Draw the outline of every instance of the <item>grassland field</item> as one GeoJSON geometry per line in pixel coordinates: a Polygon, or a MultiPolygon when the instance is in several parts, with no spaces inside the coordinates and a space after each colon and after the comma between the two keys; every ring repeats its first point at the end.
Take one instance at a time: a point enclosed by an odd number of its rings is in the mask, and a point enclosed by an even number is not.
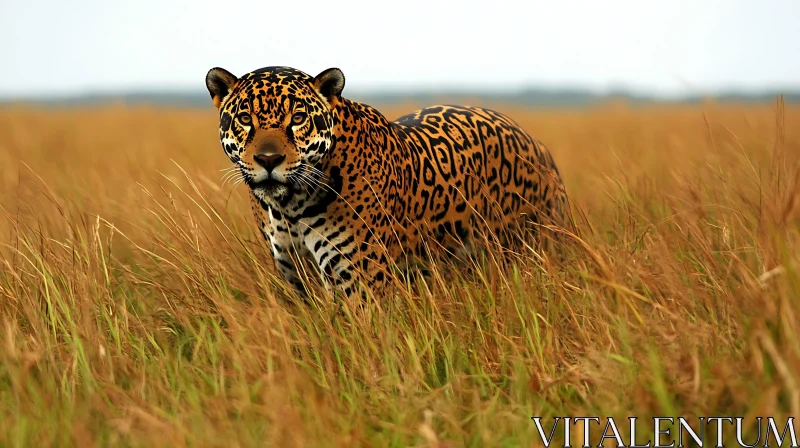
{"type": "MultiPolygon", "coordinates": [[[[373,301],[363,320],[339,313],[323,301],[314,306],[286,307],[287,291],[254,224],[245,185],[222,184],[223,169],[231,165],[219,145],[216,110],[109,107],[53,110],[8,106],[0,114],[0,446],[211,446],[348,447],[357,446],[494,447],[541,446],[531,417],[578,416],[625,417],[684,416],[800,417],[800,107],[778,101],[773,104],[628,107],[620,104],[568,110],[531,110],[494,104],[551,149],[567,186],[578,231],[564,247],[570,256],[559,262],[520,247],[521,256],[508,262],[488,254],[464,271],[436,265],[427,280],[373,301]]],[[[384,109],[390,119],[411,111],[411,105],[384,109]]]]}

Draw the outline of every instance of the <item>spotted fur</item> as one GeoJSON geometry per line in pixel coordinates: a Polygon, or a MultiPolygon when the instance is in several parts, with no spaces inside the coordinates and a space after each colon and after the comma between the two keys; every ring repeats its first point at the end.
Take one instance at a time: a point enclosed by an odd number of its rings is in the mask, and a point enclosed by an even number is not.
{"type": "Polygon", "coordinates": [[[220,139],[227,156],[238,167],[250,190],[260,228],[270,245],[278,270],[301,291],[303,287],[294,262],[298,255],[312,258],[325,280],[352,296],[360,279],[373,288],[385,285],[388,267],[406,256],[440,248],[451,249],[480,235],[501,234],[525,222],[561,224],[568,209],[564,184],[548,150],[505,115],[485,108],[441,105],[425,108],[391,122],[373,107],[343,98],[344,76],[338,68],[329,69],[314,77],[289,67],[265,67],[238,78],[220,67],[209,71],[205,83],[220,114],[220,139]]]}

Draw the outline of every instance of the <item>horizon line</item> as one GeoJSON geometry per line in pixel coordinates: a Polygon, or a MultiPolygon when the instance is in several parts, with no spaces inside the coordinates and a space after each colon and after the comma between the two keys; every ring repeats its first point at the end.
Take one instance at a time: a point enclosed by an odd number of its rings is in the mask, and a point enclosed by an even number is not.
{"type": "MultiPolygon", "coordinates": [[[[657,89],[644,89],[631,86],[609,86],[598,88],[573,84],[553,85],[529,84],[513,86],[460,86],[448,87],[418,86],[356,87],[348,90],[344,97],[434,96],[501,96],[520,94],[547,94],[552,95],[577,94],[601,98],[619,96],[658,100],[678,100],[735,96],[775,96],[779,95],[792,96],[800,95],[800,86],[748,87],[724,87],[708,89],[689,89],[679,92],[667,92],[657,89]]],[[[207,96],[207,92],[202,88],[174,87],[134,87],[130,88],[107,88],[73,91],[75,92],[25,93],[21,94],[7,93],[0,93],[0,103],[13,102],[67,101],[94,98],[107,98],[137,96],[207,96]]]]}

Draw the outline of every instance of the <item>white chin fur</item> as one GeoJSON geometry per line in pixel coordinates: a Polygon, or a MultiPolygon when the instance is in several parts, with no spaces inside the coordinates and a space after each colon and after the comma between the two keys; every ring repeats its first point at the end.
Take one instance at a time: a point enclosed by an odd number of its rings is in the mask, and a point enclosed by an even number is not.
{"type": "Polygon", "coordinates": [[[257,187],[253,190],[256,196],[260,199],[275,198],[282,197],[288,194],[289,190],[287,186],[277,184],[279,185],[272,185],[265,187],[261,186],[257,187]]]}

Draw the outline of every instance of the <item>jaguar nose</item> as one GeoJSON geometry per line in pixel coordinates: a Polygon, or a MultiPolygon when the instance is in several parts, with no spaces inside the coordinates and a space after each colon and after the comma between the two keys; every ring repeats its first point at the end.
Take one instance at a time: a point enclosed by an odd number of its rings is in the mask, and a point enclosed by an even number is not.
{"type": "Polygon", "coordinates": [[[282,154],[258,154],[254,156],[256,162],[269,172],[272,172],[274,168],[281,164],[285,160],[286,156],[282,154]]]}

